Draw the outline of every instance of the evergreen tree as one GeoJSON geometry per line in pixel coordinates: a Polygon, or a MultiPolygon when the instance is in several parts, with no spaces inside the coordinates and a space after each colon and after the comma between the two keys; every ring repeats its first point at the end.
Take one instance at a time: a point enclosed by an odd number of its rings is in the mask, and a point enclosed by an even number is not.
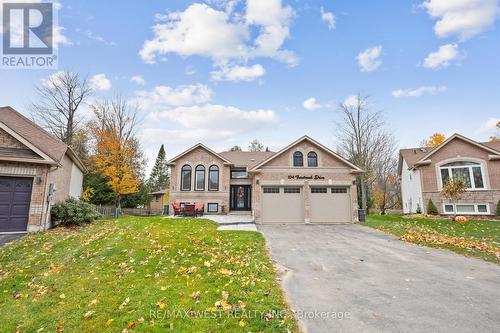
{"type": "Polygon", "coordinates": [[[169,181],[169,170],[167,164],[164,147],[162,143],[156,159],[155,164],[151,172],[149,180],[149,185],[152,192],[161,190],[166,189],[169,181]]]}
{"type": "Polygon", "coordinates": [[[242,148],[240,146],[236,145],[232,147],[228,150],[233,152],[236,151],[242,151],[242,148]]]}

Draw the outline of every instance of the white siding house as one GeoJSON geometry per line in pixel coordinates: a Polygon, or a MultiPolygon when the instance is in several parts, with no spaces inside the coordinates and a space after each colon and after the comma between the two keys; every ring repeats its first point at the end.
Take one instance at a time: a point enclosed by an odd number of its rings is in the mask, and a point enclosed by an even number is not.
{"type": "Polygon", "coordinates": [[[422,200],[422,194],[421,183],[420,170],[417,169],[409,170],[407,162],[403,158],[402,162],[401,179],[401,185],[403,208],[404,214],[416,213],[419,209],[422,213],[424,208],[422,200]]]}

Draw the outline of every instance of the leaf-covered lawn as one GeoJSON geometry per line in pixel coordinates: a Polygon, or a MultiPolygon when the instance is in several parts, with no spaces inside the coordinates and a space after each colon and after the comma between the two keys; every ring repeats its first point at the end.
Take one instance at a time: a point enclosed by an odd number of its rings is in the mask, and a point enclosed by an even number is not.
{"type": "Polygon", "coordinates": [[[276,273],[266,250],[263,236],[256,232],[216,231],[216,223],[201,219],[176,219],[125,217],[115,221],[99,221],[93,224],[74,229],[58,228],[45,233],[32,234],[0,249],[0,332],[219,332],[297,332],[296,322],[288,309],[276,278],[276,273]]]}
{"type": "Polygon", "coordinates": [[[414,217],[410,218],[404,218],[400,216],[392,215],[380,216],[382,215],[370,215],[367,220],[366,225],[398,236],[402,240],[418,244],[439,248],[444,248],[462,254],[477,257],[491,262],[500,263],[500,221],[471,220],[463,226],[448,219],[418,218],[414,217]]]}

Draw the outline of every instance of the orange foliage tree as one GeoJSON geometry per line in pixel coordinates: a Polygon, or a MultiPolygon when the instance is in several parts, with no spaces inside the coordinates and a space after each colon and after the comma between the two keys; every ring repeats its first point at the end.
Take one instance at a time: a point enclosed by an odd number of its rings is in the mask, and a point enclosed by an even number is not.
{"type": "Polygon", "coordinates": [[[446,139],[446,137],[442,134],[437,132],[437,133],[432,134],[428,139],[424,141],[424,146],[429,147],[436,147],[443,143],[446,139]]]}
{"type": "Polygon", "coordinates": [[[118,209],[121,207],[121,196],[127,194],[136,193],[139,189],[141,169],[143,157],[137,140],[133,134],[137,125],[135,110],[130,110],[126,102],[119,97],[109,101],[105,101],[92,106],[96,118],[89,124],[95,141],[92,159],[96,170],[107,179],[107,183],[110,187],[115,195],[115,204],[118,209]]]}

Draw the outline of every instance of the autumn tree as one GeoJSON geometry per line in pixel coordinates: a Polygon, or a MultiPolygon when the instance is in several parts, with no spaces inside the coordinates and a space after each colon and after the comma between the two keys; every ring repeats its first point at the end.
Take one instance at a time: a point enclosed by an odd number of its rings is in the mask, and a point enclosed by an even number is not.
{"type": "Polygon", "coordinates": [[[338,108],[343,118],[337,124],[336,136],[339,141],[338,149],[341,154],[354,164],[364,170],[364,173],[358,176],[358,192],[360,196],[361,207],[366,210],[368,206],[368,188],[372,189],[373,185],[376,181],[376,170],[382,164],[391,162],[386,157],[395,156],[395,141],[393,135],[386,130],[386,125],[381,112],[372,110],[368,97],[358,94],[355,98],[354,102],[344,102],[339,104],[338,108]]]}
{"type": "Polygon", "coordinates": [[[148,183],[151,191],[160,191],[158,190],[166,189],[169,181],[169,169],[167,165],[166,154],[165,155],[164,145],[162,144],[159,150],[153,169],[152,169],[148,183]]]}
{"type": "Polygon", "coordinates": [[[496,134],[490,137],[490,142],[496,142],[500,141],[500,122],[499,120],[496,124],[496,134]]]}
{"type": "Polygon", "coordinates": [[[423,140],[422,142],[422,146],[432,148],[436,147],[443,143],[446,139],[446,137],[442,134],[437,132],[433,134],[426,140],[423,140]]]}
{"type": "MultiPolygon", "coordinates": [[[[82,108],[92,93],[86,77],[82,78],[79,74],[68,71],[61,71],[51,76],[42,82],[36,89],[39,97],[39,101],[32,104],[31,109],[32,118],[38,124],[53,134],[65,143],[73,148],[78,148],[74,144],[75,137],[81,128],[82,114],[82,108]]],[[[77,153],[82,151],[79,149],[74,149],[77,153]]]]}
{"type": "MultiPolygon", "coordinates": [[[[458,202],[466,191],[465,182],[461,179],[455,179],[449,178],[443,185],[442,191],[441,192],[441,196],[445,198],[451,203],[453,203],[458,202]]],[[[455,216],[453,214],[453,220],[455,216]]]]}
{"type": "Polygon", "coordinates": [[[95,118],[90,125],[94,141],[94,151],[93,160],[96,170],[105,178],[115,197],[115,205],[118,210],[121,208],[121,199],[123,195],[134,193],[138,192],[142,174],[142,168],[144,164],[144,159],[139,142],[135,136],[135,132],[137,125],[136,110],[129,107],[127,103],[120,96],[116,98],[97,103],[92,106],[95,118]]]}
{"type": "Polygon", "coordinates": [[[374,184],[374,191],[373,200],[375,205],[379,210],[381,215],[385,215],[387,210],[401,207],[400,189],[400,185],[397,172],[398,160],[395,155],[388,155],[386,156],[380,156],[375,163],[374,172],[375,181],[374,184]]]}
{"type": "Polygon", "coordinates": [[[255,139],[249,144],[248,149],[249,151],[254,152],[261,152],[265,151],[265,147],[256,139],[255,139]]]}

